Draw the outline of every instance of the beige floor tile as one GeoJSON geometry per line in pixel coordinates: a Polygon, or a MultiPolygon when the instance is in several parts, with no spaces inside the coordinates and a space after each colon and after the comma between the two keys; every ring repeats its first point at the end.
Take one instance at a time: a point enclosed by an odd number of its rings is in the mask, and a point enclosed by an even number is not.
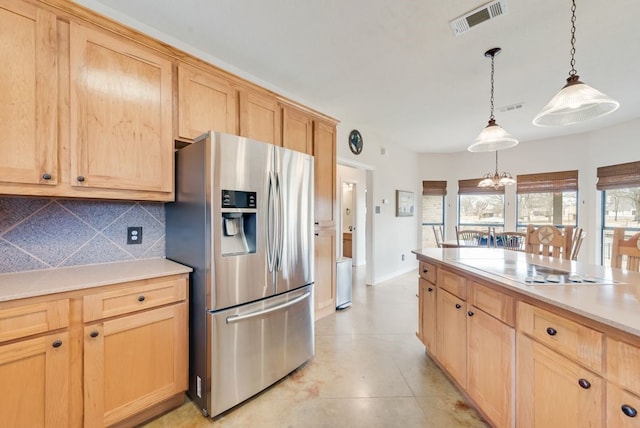
{"type": "Polygon", "coordinates": [[[374,286],[364,286],[364,269],[354,269],[353,306],[318,321],[315,326],[316,350],[314,358],[273,386],[214,420],[204,417],[191,401],[148,424],[149,428],[179,427],[183,428],[218,427],[303,427],[386,427],[486,427],[485,423],[426,354],[424,347],[415,335],[417,324],[417,273],[412,272],[374,286]]]}

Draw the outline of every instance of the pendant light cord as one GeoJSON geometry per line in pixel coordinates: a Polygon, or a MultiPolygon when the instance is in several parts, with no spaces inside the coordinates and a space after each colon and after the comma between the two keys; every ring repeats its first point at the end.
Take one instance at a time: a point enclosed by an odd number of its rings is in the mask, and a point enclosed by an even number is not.
{"type": "MultiPolygon", "coordinates": [[[[494,67],[495,53],[491,55],[491,74],[490,78],[491,82],[490,103],[490,121],[494,121],[495,120],[494,113],[494,67]]],[[[496,153],[497,155],[497,150],[496,153]]]]}
{"type": "Polygon", "coordinates": [[[572,13],[571,24],[572,22],[571,33],[571,37],[570,41],[571,47],[570,53],[571,57],[570,63],[571,67],[569,74],[572,77],[577,75],[577,72],[575,68],[575,44],[576,40],[575,35],[576,28],[575,24],[576,20],[576,13],[575,15],[576,8],[576,4],[575,0],[573,0],[571,9],[572,13]]]}

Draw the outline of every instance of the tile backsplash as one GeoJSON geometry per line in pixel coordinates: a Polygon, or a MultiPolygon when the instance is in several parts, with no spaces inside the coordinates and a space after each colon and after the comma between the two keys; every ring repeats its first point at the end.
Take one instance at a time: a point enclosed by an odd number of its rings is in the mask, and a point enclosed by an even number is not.
{"type": "Polygon", "coordinates": [[[151,202],[111,201],[35,198],[0,197],[0,273],[6,273],[129,260],[165,257],[165,217],[164,204],[151,202]],[[128,226],[142,226],[142,244],[127,245],[127,230],[128,226]]]}

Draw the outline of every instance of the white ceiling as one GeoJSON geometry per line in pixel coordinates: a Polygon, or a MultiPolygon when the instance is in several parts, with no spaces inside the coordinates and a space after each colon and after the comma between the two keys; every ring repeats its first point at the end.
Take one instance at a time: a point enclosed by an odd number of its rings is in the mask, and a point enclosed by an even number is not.
{"type": "Polygon", "coordinates": [[[522,142],[593,130],[640,117],[640,32],[636,26],[640,15],[640,0],[577,0],[576,69],[584,82],[619,101],[622,106],[614,114],[584,124],[557,128],[537,128],[530,121],[564,84],[569,70],[571,1],[567,0],[507,0],[508,13],[488,21],[459,36],[454,36],[449,21],[488,2],[484,0],[322,0],[76,0],[90,7],[103,5],[101,12],[114,17],[121,13],[168,36],[167,40],[176,39],[286,91],[286,95],[318,110],[418,152],[444,153],[464,151],[485,125],[489,116],[490,62],[483,53],[491,47],[502,47],[502,52],[495,60],[495,114],[497,122],[522,142]],[[498,107],[524,103],[520,110],[501,112],[498,107]]]}

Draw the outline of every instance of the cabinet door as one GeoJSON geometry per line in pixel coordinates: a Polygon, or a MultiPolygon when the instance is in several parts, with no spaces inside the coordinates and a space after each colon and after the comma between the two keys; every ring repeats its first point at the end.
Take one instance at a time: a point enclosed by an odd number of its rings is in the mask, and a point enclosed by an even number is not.
{"type": "Polygon", "coordinates": [[[640,398],[634,394],[624,390],[611,382],[607,382],[607,408],[606,412],[607,422],[606,427],[627,428],[636,428],[640,427],[640,418],[638,414],[640,410],[640,398]]]}
{"type": "Polygon", "coordinates": [[[437,290],[436,286],[427,281],[422,278],[419,279],[420,286],[420,315],[419,313],[420,324],[419,331],[421,339],[427,349],[431,354],[435,355],[436,351],[436,335],[437,305],[437,290]]]}
{"type": "Polygon", "coordinates": [[[489,418],[495,426],[506,427],[512,426],[514,409],[512,397],[514,390],[515,330],[473,306],[469,305],[467,316],[467,391],[470,396],[489,418]]]}
{"type": "Polygon", "coordinates": [[[517,334],[517,363],[518,369],[517,396],[517,419],[519,427],[537,427],[541,428],[554,427],[601,427],[604,423],[605,391],[602,379],[598,376],[559,354],[521,334],[517,334]]]}
{"type": "Polygon", "coordinates": [[[157,200],[170,200],[173,196],[173,156],[174,148],[172,122],[172,66],[170,61],[134,43],[72,22],[70,26],[70,63],[71,95],[70,99],[71,157],[71,185],[82,187],[142,191],[165,192],[157,200]]]}
{"type": "Polygon", "coordinates": [[[0,44],[0,56],[2,63],[0,70],[0,133],[4,141],[0,158],[0,182],[7,183],[36,184],[56,184],[58,180],[57,145],[57,101],[58,93],[56,16],[24,2],[3,0],[0,4],[0,26],[2,33],[2,40],[0,44]]]}
{"type": "Polygon", "coordinates": [[[281,124],[280,107],[275,97],[272,97],[245,89],[240,91],[240,134],[241,136],[276,145],[281,145],[281,124]]]}
{"type": "Polygon", "coordinates": [[[437,293],[438,302],[437,307],[438,342],[436,346],[437,357],[443,366],[462,388],[466,388],[467,353],[466,350],[467,336],[466,323],[466,303],[462,300],[440,288],[437,293]]]}
{"type": "Polygon", "coordinates": [[[69,340],[67,331],[0,346],[0,382],[2,386],[0,394],[0,427],[69,427],[69,340]]]}
{"type": "Polygon", "coordinates": [[[237,112],[236,91],[228,81],[184,64],[179,64],[178,69],[178,138],[192,140],[207,131],[211,130],[234,134],[237,134],[237,112]]]}
{"type": "Polygon", "coordinates": [[[313,154],[313,147],[312,143],[313,135],[312,119],[303,112],[288,106],[283,106],[282,110],[283,118],[282,141],[283,147],[305,153],[309,154],[313,154]]]}
{"type": "Polygon", "coordinates": [[[315,318],[316,320],[335,311],[336,301],[336,274],[335,269],[336,265],[335,250],[336,246],[335,239],[335,230],[328,229],[318,230],[315,234],[315,291],[314,295],[315,301],[315,318]]]}
{"type": "Polygon", "coordinates": [[[187,386],[187,328],[186,303],[173,305],[113,319],[96,324],[86,325],[84,329],[84,386],[85,426],[89,427],[110,425],[135,414],[154,404],[186,390],[187,386]]]}
{"type": "Polygon", "coordinates": [[[315,224],[321,227],[334,225],[334,210],[336,186],[336,153],[335,126],[321,121],[314,121],[313,151],[315,166],[315,224]]]}

